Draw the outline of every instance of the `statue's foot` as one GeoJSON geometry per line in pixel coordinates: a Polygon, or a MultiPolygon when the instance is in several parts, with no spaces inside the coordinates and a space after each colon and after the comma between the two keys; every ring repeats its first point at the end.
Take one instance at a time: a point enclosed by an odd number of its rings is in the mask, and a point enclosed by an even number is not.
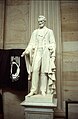
{"type": "Polygon", "coordinates": [[[34,92],[30,92],[26,97],[29,97],[35,94],[34,92]]]}
{"type": "Polygon", "coordinates": [[[46,94],[43,90],[41,93],[44,97],[46,94]]]}

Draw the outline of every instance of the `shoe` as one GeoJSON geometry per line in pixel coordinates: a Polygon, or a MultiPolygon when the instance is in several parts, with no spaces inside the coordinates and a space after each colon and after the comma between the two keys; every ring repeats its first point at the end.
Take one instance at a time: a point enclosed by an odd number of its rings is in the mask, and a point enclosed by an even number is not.
{"type": "Polygon", "coordinates": [[[31,92],[26,96],[29,97],[35,94],[34,92],[31,92]]]}
{"type": "Polygon", "coordinates": [[[46,94],[43,90],[41,93],[44,97],[46,94]]]}

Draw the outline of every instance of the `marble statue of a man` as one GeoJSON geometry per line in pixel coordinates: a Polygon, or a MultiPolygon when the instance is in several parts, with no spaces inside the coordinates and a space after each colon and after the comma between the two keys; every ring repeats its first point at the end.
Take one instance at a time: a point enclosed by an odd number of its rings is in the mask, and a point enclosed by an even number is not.
{"type": "Polygon", "coordinates": [[[46,20],[47,19],[43,16],[41,14],[38,18],[38,20],[39,28],[35,30],[34,31],[32,34],[30,41],[27,47],[24,52],[23,52],[21,56],[23,57],[25,54],[26,58],[26,61],[27,69],[30,77],[31,74],[31,88],[30,93],[26,96],[32,96],[32,95],[40,93],[41,94],[44,96],[49,93],[51,94],[55,94],[56,93],[55,80],[56,80],[55,77],[55,68],[56,70],[55,63],[55,57],[56,45],[54,36],[53,32],[54,31],[50,29],[45,26],[46,20]]]}

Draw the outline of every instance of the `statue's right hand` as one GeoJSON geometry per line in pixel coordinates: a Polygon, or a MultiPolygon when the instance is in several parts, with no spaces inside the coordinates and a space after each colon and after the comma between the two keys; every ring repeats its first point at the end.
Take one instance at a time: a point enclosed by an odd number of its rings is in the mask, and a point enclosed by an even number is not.
{"type": "Polygon", "coordinates": [[[26,54],[25,51],[21,54],[21,58],[22,57],[26,54]]]}
{"type": "Polygon", "coordinates": [[[22,57],[29,54],[29,53],[28,49],[27,51],[24,51],[21,56],[22,57]]]}
{"type": "Polygon", "coordinates": [[[29,53],[28,49],[27,51],[26,49],[25,54],[28,55],[29,53]]]}

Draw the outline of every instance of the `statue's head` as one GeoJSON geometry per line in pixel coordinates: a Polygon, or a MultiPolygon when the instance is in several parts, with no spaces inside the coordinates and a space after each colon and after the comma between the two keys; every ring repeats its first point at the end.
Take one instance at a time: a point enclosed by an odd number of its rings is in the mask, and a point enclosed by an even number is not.
{"type": "Polygon", "coordinates": [[[42,15],[41,14],[38,18],[38,20],[39,28],[43,28],[45,26],[46,18],[42,15]]]}

